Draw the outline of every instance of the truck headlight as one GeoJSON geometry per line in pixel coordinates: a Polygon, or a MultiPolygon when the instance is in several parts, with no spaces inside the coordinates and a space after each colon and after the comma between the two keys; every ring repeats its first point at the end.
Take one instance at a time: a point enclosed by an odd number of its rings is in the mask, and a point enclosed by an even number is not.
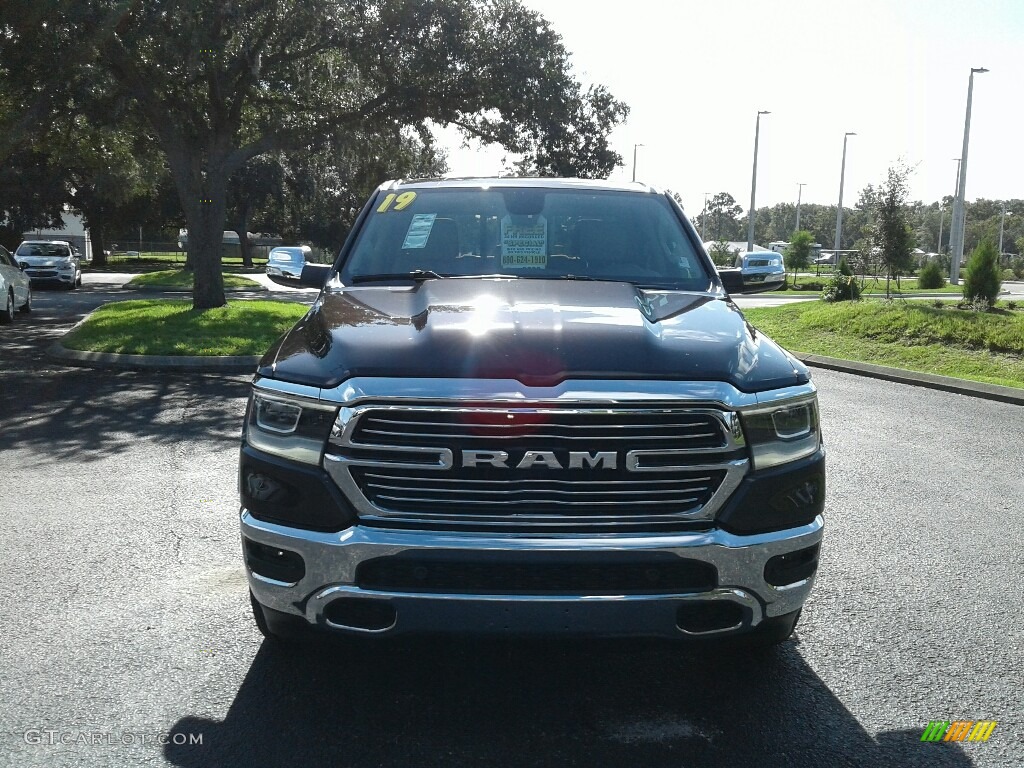
{"type": "Polygon", "coordinates": [[[765,469],[801,459],[816,452],[820,446],[820,428],[816,395],[760,409],[742,412],[741,417],[746,439],[751,451],[755,470],[765,469]]]}
{"type": "Polygon", "coordinates": [[[74,270],[74,266],[73,262],[67,262],[59,264],[58,268],[59,271],[70,271],[74,270]]]}
{"type": "Polygon", "coordinates": [[[337,413],[337,409],[312,400],[254,391],[249,404],[244,439],[255,448],[275,455],[309,464],[319,464],[322,452],[337,413]]]}

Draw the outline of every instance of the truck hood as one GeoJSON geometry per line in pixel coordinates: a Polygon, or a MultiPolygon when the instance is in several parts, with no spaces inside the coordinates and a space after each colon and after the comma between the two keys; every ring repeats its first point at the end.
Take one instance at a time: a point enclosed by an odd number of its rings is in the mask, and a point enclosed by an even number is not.
{"type": "Polygon", "coordinates": [[[807,369],[747,323],[738,308],[725,297],[701,293],[641,289],[629,283],[558,280],[481,278],[427,280],[412,286],[360,286],[325,290],[308,314],[270,349],[259,364],[259,375],[328,389],[352,377],[447,378],[484,378],[515,379],[527,386],[553,386],[567,379],[643,379],[723,381],[750,393],[808,382],[807,369]]]}

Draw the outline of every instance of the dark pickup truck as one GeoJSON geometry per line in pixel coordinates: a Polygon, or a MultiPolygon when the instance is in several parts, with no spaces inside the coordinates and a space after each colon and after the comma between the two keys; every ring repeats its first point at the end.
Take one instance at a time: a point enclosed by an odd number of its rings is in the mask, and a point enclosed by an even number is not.
{"type": "Polygon", "coordinates": [[[312,279],[323,288],[308,314],[266,353],[254,378],[240,453],[241,535],[256,624],[270,638],[316,629],[337,635],[387,636],[407,632],[554,633],[689,639],[743,636],[755,644],[775,644],[790,636],[814,582],[822,533],[825,477],[816,392],[805,366],[748,324],[728,294],[778,286],[784,275],[715,270],[690,222],[671,196],[643,185],[552,179],[475,179],[386,183],[364,207],[332,270],[312,279]]]}

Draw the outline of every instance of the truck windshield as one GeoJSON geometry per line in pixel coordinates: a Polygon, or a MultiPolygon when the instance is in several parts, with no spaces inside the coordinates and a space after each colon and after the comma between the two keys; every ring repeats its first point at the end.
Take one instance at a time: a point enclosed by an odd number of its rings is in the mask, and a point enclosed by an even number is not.
{"type": "Polygon", "coordinates": [[[707,290],[710,279],[674,210],[662,195],[643,193],[515,187],[483,189],[428,189],[379,194],[372,211],[340,275],[345,284],[427,273],[443,276],[503,275],[526,278],[590,278],[668,287],[681,290],[707,290]]]}

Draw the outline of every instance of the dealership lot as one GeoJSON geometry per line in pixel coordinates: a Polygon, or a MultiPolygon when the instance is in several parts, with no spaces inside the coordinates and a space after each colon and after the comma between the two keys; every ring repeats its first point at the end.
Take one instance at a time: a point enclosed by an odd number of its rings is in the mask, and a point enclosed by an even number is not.
{"type": "Polygon", "coordinates": [[[74,369],[42,357],[42,350],[98,301],[129,297],[88,278],[80,293],[38,292],[34,315],[0,334],[0,411],[3,427],[0,542],[0,612],[6,619],[0,638],[0,765],[308,765],[717,765],[1015,766],[1024,763],[1024,716],[1019,682],[1024,678],[1024,492],[1020,461],[1024,411],[1019,407],[816,370],[830,471],[822,570],[794,641],[767,655],[687,650],[661,644],[419,639],[351,649],[316,644],[291,653],[263,644],[250,618],[240,557],[234,473],[248,378],[74,369]],[[999,723],[986,743],[921,743],[921,733],[932,720],[993,720],[999,723]]]}

